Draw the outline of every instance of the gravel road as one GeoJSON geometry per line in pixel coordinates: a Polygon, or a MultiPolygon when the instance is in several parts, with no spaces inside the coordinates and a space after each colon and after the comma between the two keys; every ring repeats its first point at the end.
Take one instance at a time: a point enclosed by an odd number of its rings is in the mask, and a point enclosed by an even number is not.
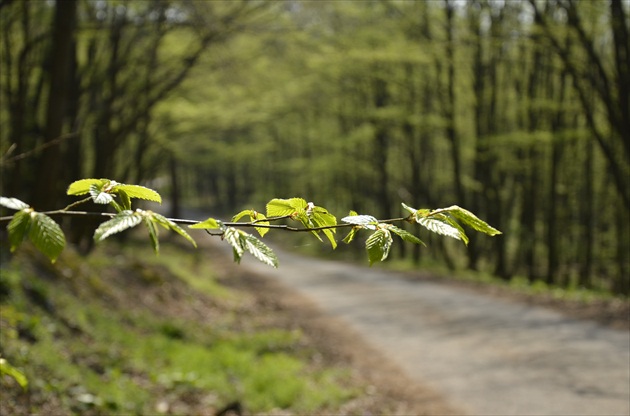
{"type": "Polygon", "coordinates": [[[344,321],[359,332],[369,344],[378,349],[407,372],[408,376],[442,393],[454,405],[474,415],[630,415],[630,332],[604,328],[595,323],[571,319],[551,310],[498,299],[444,284],[427,282],[412,282],[393,272],[298,256],[274,248],[280,259],[280,269],[272,269],[250,258],[244,258],[241,266],[279,281],[309,298],[325,312],[344,321]]]}

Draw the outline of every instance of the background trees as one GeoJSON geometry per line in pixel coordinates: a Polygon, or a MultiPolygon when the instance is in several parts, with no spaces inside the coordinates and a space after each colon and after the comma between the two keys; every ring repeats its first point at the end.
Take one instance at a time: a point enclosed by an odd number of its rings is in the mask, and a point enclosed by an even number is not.
{"type": "MultiPolygon", "coordinates": [[[[630,237],[628,103],[628,2],[523,1],[411,2],[390,0],[353,2],[251,1],[218,2],[160,1],[85,1],[73,3],[11,2],[0,7],[2,27],[2,193],[46,205],[49,190],[85,176],[111,177],[130,182],[162,180],[178,196],[216,212],[255,207],[273,197],[305,196],[341,215],[349,208],[383,217],[398,216],[400,199],[414,206],[464,205],[505,233],[500,239],[473,238],[466,252],[439,239],[430,245],[430,256],[452,267],[471,267],[509,279],[520,276],[566,286],[579,285],[628,293],[630,237]],[[76,17],[76,26],[58,23],[54,15],[66,6],[63,18],[76,17]],[[21,155],[39,148],[32,158],[21,155]]],[[[424,249],[407,248],[398,255],[421,263],[424,249]]]]}

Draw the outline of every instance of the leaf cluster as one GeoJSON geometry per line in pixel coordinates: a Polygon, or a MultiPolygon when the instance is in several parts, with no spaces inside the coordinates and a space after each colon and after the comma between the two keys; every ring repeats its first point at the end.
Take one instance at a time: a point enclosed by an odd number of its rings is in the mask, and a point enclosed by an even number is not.
{"type": "Polygon", "coordinates": [[[337,218],[325,208],[298,197],[287,199],[274,198],[267,203],[265,214],[252,209],[238,212],[229,223],[210,217],[203,221],[180,219],[171,219],[152,211],[132,207],[132,199],[141,199],[161,203],[162,199],[158,192],[143,186],[119,183],[109,179],[83,179],[74,182],[67,188],[67,194],[74,196],[89,196],[57,211],[37,212],[29,205],[15,198],[0,197],[0,205],[16,211],[12,216],[0,218],[10,222],[7,226],[11,251],[15,251],[26,238],[54,263],[65,246],[65,238],[62,229],[50,216],[57,215],[101,215],[110,219],[101,223],[94,232],[95,241],[100,242],[113,235],[144,223],[154,252],[159,253],[159,231],[160,227],[177,233],[196,247],[196,242],[180,224],[188,224],[189,228],[206,230],[207,234],[219,236],[230,245],[236,262],[247,252],[263,263],[278,268],[278,259],[272,249],[260,240],[272,229],[299,232],[309,232],[321,242],[326,238],[334,250],[337,246],[336,233],[338,228],[349,228],[349,232],[342,241],[349,244],[362,229],[371,232],[365,242],[369,265],[386,260],[393,244],[393,233],[406,242],[424,245],[421,239],[392,223],[399,222],[417,223],[432,232],[459,240],[468,245],[469,239],[465,233],[462,224],[492,237],[501,233],[469,211],[456,205],[433,210],[411,208],[402,202],[402,207],[410,214],[406,217],[386,220],[380,220],[370,215],[361,215],[352,211],[338,223],[337,218]],[[71,211],[73,207],[86,202],[111,206],[116,213],[94,213],[71,211]],[[278,223],[286,220],[299,223],[298,227],[278,223]],[[243,230],[243,228],[254,228],[260,238],[243,230]]]}

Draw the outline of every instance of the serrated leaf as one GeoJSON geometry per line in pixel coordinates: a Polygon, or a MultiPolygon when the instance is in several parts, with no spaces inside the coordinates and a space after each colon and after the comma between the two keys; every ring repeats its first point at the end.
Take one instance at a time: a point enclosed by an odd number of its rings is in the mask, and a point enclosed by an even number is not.
{"type": "Polygon", "coordinates": [[[252,254],[256,258],[260,261],[277,269],[278,265],[278,261],[277,257],[271,248],[270,248],[261,241],[252,235],[241,232],[241,235],[243,239],[244,245],[248,252],[252,254]]]}
{"type": "Polygon", "coordinates": [[[99,242],[112,235],[134,227],[142,222],[142,216],[130,210],[123,210],[111,219],[101,224],[96,230],[94,234],[94,239],[99,242]]]}
{"type": "Polygon", "coordinates": [[[353,215],[342,218],[341,221],[346,223],[356,225],[366,229],[375,230],[378,224],[378,220],[374,217],[370,215],[353,215]]]}
{"type": "Polygon", "coordinates": [[[368,258],[370,266],[377,261],[384,261],[388,256],[393,240],[391,234],[388,230],[381,228],[374,232],[366,241],[366,247],[368,254],[368,258]]]}
{"type": "Polygon", "coordinates": [[[92,186],[95,185],[100,189],[102,188],[104,184],[105,184],[111,181],[107,179],[81,179],[70,184],[67,190],[67,195],[83,195],[89,193],[92,186]]]}
{"type": "Polygon", "coordinates": [[[31,214],[33,211],[28,208],[15,213],[7,226],[9,235],[8,235],[10,246],[10,251],[14,252],[27,236],[30,228],[32,219],[31,214]]]}
{"type": "Polygon", "coordinates": [[[453,206],[432,211],[438,213],[447,213],[463,223],[465,225],[469,226],[477,231],[484,233],[491,236],[502,234],[501,232],[479,218],[471,212],[465,209],[455,205],[453,206]]]}
{"type": "Polygon", "coordinates": [[[119,197],[121,202],[120,206],[120,210],[131,210],[131,200],[129,195],[123,190],[118,190],[117,193],[119,197]]]}
{"type": "MultiPolygon", "coordinates": [[[[332,227],[337,225],[337,220],[335,216],[331,214],[323,207],[313,206],[310,212],[309,216],[311,225],[315,227],[332,227]]],[[[321,230],[330,242],[334,250],[338,246],[334,237],[336,230],[333,228],[329,229],[321,230]]]]}
{"type": "Polygon", "coordinates": [[[151,214],[157,223],[168,229],[172,230],[180,235],[190,242],[194,247],[197,247],[195,240],[183,229],[179,225],[165,217],[159,214],[152,212],[151,214]]]}
{"type": "MultiPolygon", "coordinates": [[[[457,228],[450,224],[442,218],[438,217],[419,217],[421,218],[416,218],[416,222],[423,226],[429,230],[438,234],[454,238],[458,240],[462,240],[462,232],[457,228]]],[[[466,237],[464,241],[467,241],[467,237],[466,237]]]]}
{"type": "Polygon", "coordinates": [[[196,229],[217,229],[221,228],[221,222],[211,217],[201,222],[191,225],[189,225],[189,228],[196,229]]]}
{"type": "Polygon", "coordinates": [[[342,241],[347,244],[351,243],[354,239],[359,229],[360,228],[357,228],[353,227],[342,241]]]}
{"type": "MultiPolygon", "coordinates": [[[[237,222],[246,216],[249,216],[250,222],[256,222],[256,224],[265,225],[270,225],[269,221],[265,221],[266,217],[265,215],[256,211],[252,210],[243,210],[234,216],[232,219],[233,222],[237,222]]],[[[262,238],[270,229],[263,227],[255,227],[256,230],[262,238]]]]}
{"type": "Polygon", "coordinates": [[[398,227],[390,224],[391,225],[388,225],[387,229],[399,236],[399,237],[405,241],[426,246],[419,238],[405,230],[398,227]]]}
{"type": "Polygon", "coordinates": [[[162,199],[159,193],[152,189],[142,186],[138,185],[122,184],[117,184],[111,188],[111,192],[117,193],[121,190],[127,194],[129,198],[135,198],[142,199],[155,202],[162,203],[162,199]]]}
{"type": "Polygon", "coordinates": [[[159,233],[156,224],[153,219],[150,215],[143,215],[142,220],[145,224],[149,233],[150,240],[155,253],[158,254],[159,252],[159,233]]]}
{"type": "Polygon", "coordinates": [[[12,198],[2,197],[0,195],[0,205],[10,209],[17,210],[21,210],[29,208],[30,206],[22,201],[16,198],[12,198]]]}
{"type": "Polygon", "coordinates": [[[254,211],[252,210],[244,210],[233,216],[232,221],[233,222],[237,222],[243,218],[243,217],[248,216],[250,217],[250,221],[254,216],[254,211]]]}
{"type": "Polygon", "coordinates": [[[31,216],[31,225],[29,231],[29,238],[36,248],[50,259],[54,263],[65,247],[65,236],[59,225],[47,215],[40,213],[34,213],[31,216]]]}
{"type": "Polygon", "coordinates": [[[304,212],[307,206],[307,201],[301,198],[293,198],[289,199],[273,199],[267,203],[266,208],[266,217],[278,217],[294,215],[294,214],[304,212]]]}
{"type": "Polygon", "coordinates": [[[114,197],[110,193],[102,191],[102,188],[95,184],[90,186],[89,192],[92,199],[94,203],[99,204],[108,204],[114,201],[114,197]]]}
{"type": "Polygon", "coordinates": [[[233,247],[234,261],[239,263],[245,250],[243,246],[243,242],[240,237],[241,237],[241,232],[233,227],[227,227],[224,232],[223,239],[229,243],[233,247]]]}
{"type": "Polygon", "coordinates": [[[415,215],[417,211],[417,210],[411,207],[410,207],[404,203],[401,203],[402,207],[409,212],[411,213],[409,214],[415,215]]]}

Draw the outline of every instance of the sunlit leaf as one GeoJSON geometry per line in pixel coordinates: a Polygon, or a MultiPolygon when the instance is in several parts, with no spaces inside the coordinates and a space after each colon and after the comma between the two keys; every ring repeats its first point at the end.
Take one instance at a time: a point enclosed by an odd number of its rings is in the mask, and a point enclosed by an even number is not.
{"type": "Polygon", "coordinates": [[[159,193],[149,188],[139,185],[119,184],[114,185],[110,191],[116,193],[121,190],[125,192],[129,198],[135,198],[142,199],[155,202],[162,203],[162,199],[159,193]]]}
{"type": "Polygon", "coordinates": [[[12,218],[7,227],[10,247],[10,251],[14,252],[19,246],[28,234],[32,219],[31,213],[34,212],[28,208],[15,213],[12,218]]]}
{"type": "Polygon", "coordinates": [[[378,220],[374,217],[370,215],[350,215],[352,216],[347,216],[341,219],[341,221],[350,224],[356,225],[366,229],[375,230],[378,224],[378,220]]]}
{"type": "MultiPolygon", "coordinates": [[[[309,226],[316,227],[333,227],[337,225],[337,221],[336,217],[328,212],[325,208],[311,205],[311,209],[307,210],[307,215],[309,219],[309,226]]],[[[336,241],[334,237],[336,230],[333,228],[321,230],[330,242],[334,250],[337,245],[336,241]]]]}
{"type": "Polygon", "coordinates": [[[191,225],[187,226],[190,228],[195,229],[217,229],[221,228],[221,223],[220,221],[213,218],[209,218],[201,222],[191,225]]]}
{"type": "Polygon", "coordinates": [[[390,224],[390,225],[387,226],[387,229],[399,236],[399,237],[405,241],[426,246],[419,238],[405,230],[390,224]]]}
{"type": "Polygon", "coordinates": [[[359,228],[355,227],[353,227],[342,241],[347,244],[348,244],[353,241],[356,235],[356,234],[359,230],[359,228]]]}
{"type": "Polygon", "coordinates": [[[277,269],[278,265],[278,260],[273,250],[266,245],[261,241],[252,235],[241,232],[241,238],[243,239],[244,247],[256,258],[260,261],[277,269]]]}
{"type": "Polygon", "coordinates": [[[463,223],[465,225],[469,226],[477,231],[482,232],[491,236],[502,234],[501,232],[479,218],[471,212],[465,209],[455,205],[449,207],[432,211],[435,213],[447,213],[463,223]]]}
{"type": "Polygon", "coordinates": [[[105,184],[111,181],[107,179],[82,179],[71,183],[67,190],[67,195],[82,195],[86,194],[90,192],[92,186],[94,185],[101,189],[104,184],[105,184]]]}
{"type": "Polygon", "coordinates": [[[147,215],[143,215],[142,220],[145,224],[149,233],[150,240],[155,253],[157,254],[159,251],[159,234],[158,229],[155,222],[151,216],[147,215]]]}
{"type": "Polygon", "coordinates": [[[233,247],[234,261],[239,263],[245,250],[243,243],[241,239],[241,232],[233,227],[226,227],[223,235],[223,239],[229,243],[233,247]]]}
{"type": "Polygon", "coordinates": [[[305,212],[307,205],[306,199],[298,198],[293,198],[289,199],[273,199],[267,203],[266,208],[266,217],[278,217],[289,216],[300,213],[305,212]]]}
{"type": "Polygon", "coordinates": [[[393,240],[391,234],[388,230],[382,228],[375,231],[366,241],[366,247],[368,254],[368,258],[370,266],[374,263],[380,261],[384,261],[388,256],[393,240]]]}
{"type": "Polygon", "coordinates": [[[421,217],[416,219],[417,222],[429,230],[438,234],[454,238],[458,240],[462,240],[462,235],[461,231],[457,228],[450,224],[442,218],[438,217],[421,217]]]}
{"type": "Polygon", "coordinates": [[[410,207],[404,203],[401,203],[402,207],[409,212],[411,213],[409,214],[415,215],[417,210],[415,209],[410,207]]]}
{"type": "Polygon", "coordinates": [[[129,210],[126,210],[119,213],[111,219],[101,224],[96,230],[94,234],[94,239],[98,242],[112,235],[134,227],[142,222],[142,216],[139,214],[129,210]]]}
{"type": "MultiPolygon", "coordinates": [[[[265,221],[267,217],[263,214],[253,210],[243,210],[234,216],[232,219],[233,222],[237,222],[243,218],[243,217],[248,216],[251,222],[256,222],[256,224],[265,225],[267,226],[270,225],[269,221],[265,221]]],[[[261,227],[255,227],[256,231],[263,237],[269,230],[269,228],[261,227]]]]}
{"type": "Polygon", "coordinates": [[[167,218],[159,214],[152,212],[151,214],[155,221],[159,224],[166,228],[171,230],[177,233],[183,237],[187,240],[195,247],[197,247],[196,243],[192,237],[183,229],[179,225],[167,218]]]}
{"type": "Polygon", "coordinates": [[[121,202],[120,205],[121,210],[131,210],[131,199],[129,195],[123,190],[118,190],[117,193],[119,197],[121,202]]]}
{"type": "Polygon", "coordinates": [[[254,215],[254,211],[252,210],[244,210],[233,216],[232,220],[233,222],[237,222],[241,219],[246,216],[250,216],[250,220],[254,215]]]}
{"type": "Polygon", "coordinates": [[[29,238],[36,248],[50,259],[54,263],[65,247],[65,236],[59,225],[47,215],[40,213],[33,213],[31,216],[31,225],[29,231],[29,238]]]}
{"type": "Polygon", "coordinates": [[[94,203],[99,204],[108,204],[114,201],[113,195],[107,192],[102,190],[102,188],[95,184],[90,186],[89,192],[92,199],[94,203]]]}
{"type": "Polygon", "coordinates": [[[16,198],[12,198],[2,197],[0,195],[0,205],[10,209],[17,210],[22,210],[30,207],[29,206],[29,205],[16,198]]]}

